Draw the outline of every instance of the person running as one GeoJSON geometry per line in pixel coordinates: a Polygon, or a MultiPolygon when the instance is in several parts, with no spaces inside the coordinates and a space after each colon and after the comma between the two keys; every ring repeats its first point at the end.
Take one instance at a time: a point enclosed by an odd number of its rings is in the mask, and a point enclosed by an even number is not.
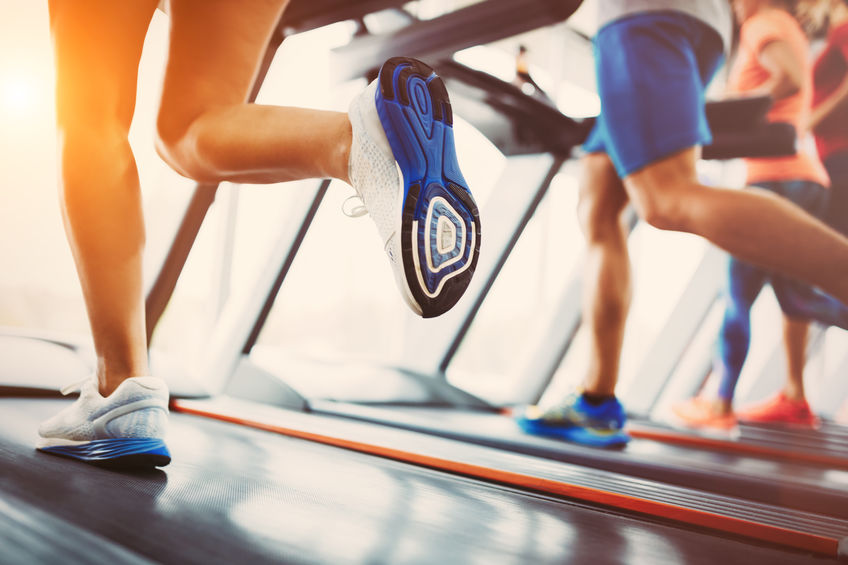
{"type": "MultiPolygon", "coordinates": [[[[330,177],[350,183],[375,222],[403,298],[414,312],[427,318],[448,311],[466,289],[479,255],[480,215],[458,165],[454,148],[450,102],[443,83],[427,65],[413,59],[392,58],[383,65],[378,78],[353,100],[347,113],[246,103],[262,57],[288,0],[169,0],[170,41],[157,127],[156,151],[177,172],[198,182],[275,183],[315,177],[330,177]]],[[[127,137],[134,111],[138,66],[146,33],[159,0],[49,0],[50,26],[55,49],[57,120],[60,137],[61,195],[66,231],[80,279],[97,356],[97,374],[79,385],[80,399],[40,426],[40,450],[98,464],[150,466],[167,464],[171,458],[164,441],[167,419],[168,390],[165,381],[149,374],[142,287],[144,232],[138,173],[127,137]]]]}
{"type": "MultiPolygon", "coordinates": [[[[726,310],[719,334],[718,357],[714,371],[720,380],[715,395],[702,393],[673,407],[675,415],[690,426],[726,429],[736,426],[736,419],[759,419],[761,411],[779,414],[785,422],[811,427],[817,422],[804,397],[803,380],[809,320],[799,316],[793,306],[805,304],[797,297],[806,293],[799,285],[781,278],[776,279],[768,271],[730,256],[728,264],[725,294],[726,310]],[[783,338],[789,382],[793,385],[764,405],[742,410],[735,416],[732,405],[735,389],[748,353],[751,338],[750,315],[754,302],[763,287],[770,280],[783,313],[783,338]]],[[[811,66],[808,62],[809,44],[798,21],[789,13],[790,3],[777,0],[767,2],[737,0],[734,4],[740,25],[739,51],[731,73],[728,88],[732,95],[770,95],[775,102],[767,116],[768,122],[792,123],[800,136],[807,123],[813,88],[811,66]]],[[[819,159],[802,147],[794,156],[746,159],[748,185],[769,190],[788,199],[817,217],[823,217],[827,204],[829,179],[819,159]]],[[[841,316],[848,325],[848,315],[842,312],[841,303],[832,306],[838,323],[841,316]]]]}
{"type": "MultiPolygon", "coordinates": [[[[825,217],[828,224],[848,235],[848,0],[820,0],[813,2],[802,2],[802,6],[817,13],[813,16],[826,16],[827,39],[813,66],[813,106],[807,126],[814,135],[818,153],[831,180],[831,188],[825,217]]],[[[788,369],[786,379],[780,391],[764,400],[742,408],[736,415],[740,421],[767,424],[789,424],[807,427],[816,425],[818,419],[811,410],[806,397],[803,378],[806,344],[806,331],[798,324],[796,338],[786,336],[788,369]]]]}
{"type": "Polygon", "coordinates": [[[607,0],[599,12],[599,28],[594,41],[596,73],[602,111],[587,144],[578,215],[588,244],[584,281],[583,319],[590,338],[590,365],[579,392],[546,409],[531,407],[517,414],[517,423],[526,431],[599,446],[621,445],[628,441],[623,407],[615,395],[624,329],[632,294],[626,231],[620,217],[629,201],[643,220],[657,228],[698,234],[741,259],[817,286],[843,303],[848,303],[848,240],[782,197],[761,189],[737,190],[705,186],[698,181],[695,168],[700,146],[712,140],[704,111],[704,90],[721,63],[731,41],[731,6],[724,0],[672,2],[667,0],[607,0]]]}

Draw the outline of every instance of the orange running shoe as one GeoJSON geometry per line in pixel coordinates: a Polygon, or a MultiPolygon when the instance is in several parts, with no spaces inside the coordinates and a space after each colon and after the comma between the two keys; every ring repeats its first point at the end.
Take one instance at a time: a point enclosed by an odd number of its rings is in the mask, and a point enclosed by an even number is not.
{"type": "Polygon", "coordinates": [[[716,412],[716,402],[701,396],[697,396],[673,405],[672,409],[675,415],[683,421],[688,426],[696,428],[708,428],[722,430],[729,430],[735,427],[737,422],[733,413],[725,414],[720,414],[716,412]]]}
{"type": "Polygon", "coordinates": [[[745,422],[769,424],[785,424],[813,428],[818,426],[819,420],[812,412],[806,400],[794,400],[787,397],[781,392],[773,397],[760,403],[754,404],[738,412],[739,420],[745,422]]]}

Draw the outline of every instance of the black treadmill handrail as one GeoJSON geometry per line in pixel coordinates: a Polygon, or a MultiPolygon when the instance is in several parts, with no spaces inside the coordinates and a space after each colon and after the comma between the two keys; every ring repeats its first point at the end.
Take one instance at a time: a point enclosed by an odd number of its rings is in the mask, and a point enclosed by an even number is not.
{"type": "MultiPolygon", "coordinates": [[[[519,87],[485,72],[471,68],[451,59],[446,59],[433,64],[436,70],[447,82],[458,81],[476,91],[478,101],[496,110],[500,116],[511,123],[515,137],[536,147],[538,152],[546,152],[562,158],[570,157],[573,149],[584,141],[593,124],[593,120],[577,120],[566,115],[557,108],[523,92],[519,87]]],[[[485,125],[474,123],[473,119],[469,119],[470,123],[484,134],[487,134],[485,125]]],[[[467,91],[457,90],[453,99],[471,96],[467,91]]],[[[460,100],[453,104],[462,104],[460,100]]]]}
{"type": "Polygon", "coordinates": [[[371,13],[386,9],[402,7],[409,0],[292,0],[285,9],[281,22],[280,32],[285,36],[308,31],[347,20],[358,20],[371,13]]]}
{"type": "Polygon", "coordinates": [[[443,59],[462,49],[491,42],[564,21],[576,11],[583,0],[522,0],[519,6],[514,0],[485,0],[432,19],[418,22],[399,30],[385,34],[364,36],[356,38],[348,44],[335,49],[334,72],[343,80],[366,76],[390,56],[400,55],[431,60],[443,59]]]}

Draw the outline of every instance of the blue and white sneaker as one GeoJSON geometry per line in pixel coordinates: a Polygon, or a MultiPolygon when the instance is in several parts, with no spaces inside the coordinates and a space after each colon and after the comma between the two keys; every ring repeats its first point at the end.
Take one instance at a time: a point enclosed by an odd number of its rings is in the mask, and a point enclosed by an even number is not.
{"type": "Polygon", "coordinates": [[[478,259],[481,233],[478,210],[459,168],[454,147],[452,110],[444,83],[428,65],[411,58],[391,58],[383,65],[377,79],[351,103],[349,114],[353,134],[349,170],[351,183],[377,227],[394,270],[397,283],[405,300],[416,313],[426,318],[440,315],[450,309],[460,298],[469,284],[478,259]]]}
{"type": "Polygon", "coordinates": [[[137,468],[166,466],[171,460],[170,454],[164,442],[168,415],[168,387],[162,379],[146,376],[126,379],[109,397],[104,397],[99,393],[97,379],[93,377],[65,388],[61,392],[66,395],[78,389],[80,394],[77,400],[58,414],[42,423],[39,429],[40,440],[36,448],[44,452],[76,459],[96,465],[120,468],[137,468]]]}
{"type": "Polygon", "coordinates": [[[571,395],[563,402],[543,411],[538,406],[530,406],[516,416],[516,422],[526,433],[557,438],[594,447],[619,447],[625,445],[631,437],[623,430],[626,420],[626,416],[622,406],[616,398],[609,399],[598,405],[587,402],[583,395],[575,393],[571,395]]]}

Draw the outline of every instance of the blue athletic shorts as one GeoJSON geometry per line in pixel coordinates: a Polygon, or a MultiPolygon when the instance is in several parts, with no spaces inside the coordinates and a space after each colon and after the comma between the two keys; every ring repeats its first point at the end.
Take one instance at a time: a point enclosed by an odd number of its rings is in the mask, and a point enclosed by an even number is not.
{"type": "Polygon", "coordinates": [[[717,32],[697,19],[678,11],[646,12],[617,20],[605,26],[597,33],[594,43],[596,74],[601,105],[601,114],[584,146],[586,152],[605,152],[610,156],[621,179],[647,165],[683,149],[710,143],[712,138],[706,119],[704,105],[706,87],[723,61],[722,40],[717,32]]]}

